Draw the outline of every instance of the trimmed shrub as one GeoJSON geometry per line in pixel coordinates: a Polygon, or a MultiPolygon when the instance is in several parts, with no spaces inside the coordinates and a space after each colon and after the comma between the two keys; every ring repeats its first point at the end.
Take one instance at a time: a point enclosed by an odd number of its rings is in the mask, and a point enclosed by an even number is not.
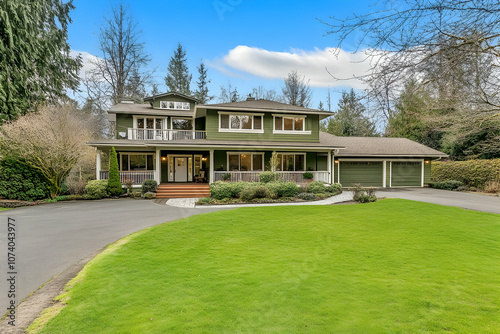
{"type": "Polygon", "coordinates": [[[107,190],[108,188],[108,180],[93,180],[88,182],[87,186],[85,187],[86,193],[84,197],[87,199],[99,199],[107,197],[109,197],[109,194],[107,190]]]}
{"type": "Polygon", "coordinates": [[[316,195],[312,193],[303,192],[303,193],[298,194],[296,197],[300,199],[309,201],[310,200],[314,200],[316,197],[316,195]]]}
{"type": "Polygon", "coordinates": [[[110,152],[109,169],[108,191],[111,196],[120,196],[123,192],[122,185],[120,180],[119,169],[118,165],[117,154],[114,147],[112,147],[110,152]]]}
{"type": "Polygon", "coordinates": [[[26,164],[21,161],[13,159],[0,160],[0,197],[7,199],[11,199],[27,201],[33,201],[43,199],[50,196],[51,185],[46,179],[41,172],[26,164]]]}
{"type": "Polygon", "coordinates": [[[242,201],[249,201],[255,198],[256,194],[255,189],[254,187],[248,187],[242,190],[240,198],[242,201]]]}
{"type": "Polygon", "coordinates": [[[267,184],[268,189],[274,193],[279,197],[294,197],[301,192],[300,191],[298,185],[292,182],[283,182],[277,181],[279,182],[272,182],[267,184]]]}
{"type": "Polygon", "coordinates": [[[210,185],[210,193],[211,197],[216,199],[219,200],[225,199],[232,198],[232,193],[231,184],[226,182],[218,181],[210,185]]]}
{"type": "Polygon", "coordinates": [[[259,174],[260,180],[260,182],[265,183],[273,182],[277,180],[278,176],[278,174],[271,171],[267,171],[259,174]]]}
{"type": "Polygon", "coordinates": [[[144,181],[142,185],[142,194],[144,194],[148,192],[156,192],[158,185],[156,181],[151,179],[148,179],[144,181]]]}
{"type": "Polygon", "coordinates": [[[432,188],[447,190],[457,190],[458,188],[463,186],[463,183],[460,181],[452,180],[448,180],[446,181],[433,183],[432,186],[432,188]]]}
{"type": "Polygon", "coordinates": [[[305,172],[303,175],[303,178],[306,180],[312,180],[314,176],[313,173],[309,172],[305,172]]]}
{"type": "Polygon", "coordinates": [[[152,199],[156,198],[156,193],[154,192],[147,192],[144,194],[144,198],[147,199],[152,199]]]}
{"type": "Polygon", "coordinates": [[[376,193],[376,188],[364,188],[358,183],[354,184],[351,190],[353,194],[353,200],[360,203],[365,203],[374,202],[377,200],[376,193]]]}
{"type": "Polygon", "coordinates": [[[336,195],[342,193],[342,185],[339,183],[335,183],[327,187],[327,192],[333,194],[331,195],[336,195]]]}
{"type": "Polygon", "coordinates": [[[318,181],[315,181],[311,182],[308,188],[308,192],[311,193],[317,194],[318,193],[326,193],[327,191],[327,186],[322,182],[318,181]]]}
{"type": "Polygon", "coordinates": [[[457,180],[470,187],[474,187],[483,189],[487,182],[492,181],[500,181],[500,159],[493,159],[489,160],[477,160],[457,161],[437,162],[433,162],[431,166],[431,177],[433,182],[440,182],[450,180],[457,180]]]}

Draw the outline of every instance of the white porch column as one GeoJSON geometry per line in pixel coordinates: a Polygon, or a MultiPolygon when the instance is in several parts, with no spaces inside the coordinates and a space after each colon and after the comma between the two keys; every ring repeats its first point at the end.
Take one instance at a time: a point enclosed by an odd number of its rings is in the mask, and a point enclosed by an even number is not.
{"type": "Polygon", "coordinates": [[[424,167],[425,162],[424,159],[422,159],[421,164],[421,187],[424,187],[424,181],[425,165],[424,167]]]}
{"type": "Polygon", "coordinates": [[[392,161],[389,162],[390,164],[389,168],[390,166],[389,181],[389,187],[392,187],[392,161]]]}
{"type": "Polygon", "coordinates": [[[210,159],[209,163],[210,167],[209,166],[210,172],[209,170],[210,176],[210,182],[208,183],[213,183],[215,178],[214,165],[214,151],[212,148],[210,151],[210,155],[209,159],[210,159]]]}
{"type": "Polygon", "coordinates": [[[96,180],[100,180],[101,162],[101,151],[97,149],[96,152],[96,180]]]}
{"type": "Polygon", "coordinates": [[[161,180],[161,164],[160,149],[157,148],[156,151],[156,162],[154,174],[155,182],[156,180],[157,184],[160,184],[161,180]]]}
{"type": "Polygon", "coordinates": [[[387,183],[386,166],[386,160],[384,160],[383,163],[383,187],[385,188],[387,187],[387,183]]]}
{"type": "Polygon", "coordinates": [[[329,182],[330,184],[334,183],[332,181],[332,152],[330,151],[327,156],[327,163],[329,175],[329,182]]]}

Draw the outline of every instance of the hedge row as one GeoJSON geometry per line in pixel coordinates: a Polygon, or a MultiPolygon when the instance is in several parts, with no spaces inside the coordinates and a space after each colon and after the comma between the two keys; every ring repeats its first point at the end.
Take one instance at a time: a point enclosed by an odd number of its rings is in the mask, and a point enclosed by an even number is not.
{"type": "Polygon", "coordinates": [[[478,160],[458,161],[436,162],[432,162],[431,178],[433,182],[440,182],[450,180],[457,180],[470,187],[483,188],[488,181],[500,181],[500,159],[492,159],[490,160],[478,160]]]}
{"type": "Polygon", "coordinates": [[[318,181],[312,182],[305,188],[299,188],[297,184],[293,182],[288,182],[276,181],[264,183],[254,182],[233,182],[235,183],[218,181],[210,185],[210,193],[212,198],[219,200],[234,198],[239,198],[243,200],[248,200],[254,198],[262,198],[295,197],[300,193],[306,191],[313,194],[326,193],[333,195],[341,193],[342,186],[339,184],[335,184],[331,186],[327,186],[318,181]]]}

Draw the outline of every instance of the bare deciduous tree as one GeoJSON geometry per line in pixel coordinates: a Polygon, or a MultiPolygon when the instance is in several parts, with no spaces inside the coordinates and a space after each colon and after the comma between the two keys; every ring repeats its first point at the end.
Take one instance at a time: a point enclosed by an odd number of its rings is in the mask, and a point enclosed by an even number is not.
{"type": "Polygon", "coordinates": [[[0,129],[0,151],[4,157],[19,159],[41,172],[52,185],[51,197],[55,197],[60,193],[61,185],[67,175],[80,159],[92,149],[85,144],[91,139],[87,118],[80,114],[72,107],[68,105],[48,106],[41,108],[39,112],[27,114],[15,121],[4,124],[0,129]]]}
{"type": "Polygon", "coordinates": [[[149,82],[154,71],[148,70],[147,66],[150,61],[150,57],[145,50],[145,43],[141,41],[142,33],[132,16],[122,4],[112,9],[110,18],[105,18],[103,25],[100,29],[99,40],[100,56],[90,61],[93,66],[88,72],[84,81],[89,98],[93,101],[100,101],[108,98],[111,103],[118,103],[123,97],[131,97],[138,100],[144,99],[145,87],[149,82]]]}
{"type": "Polygon", "coordinates": [[[309,85],[309,81],[310,80],[306,81],[305,76],[301,76],[296,70],[292,70],[284,80],[284,85],[282,89],[284,100],[289,104],[304,107],[309,107],[310,103],[311,103],[312,93],[311,89],[309,85]]]}

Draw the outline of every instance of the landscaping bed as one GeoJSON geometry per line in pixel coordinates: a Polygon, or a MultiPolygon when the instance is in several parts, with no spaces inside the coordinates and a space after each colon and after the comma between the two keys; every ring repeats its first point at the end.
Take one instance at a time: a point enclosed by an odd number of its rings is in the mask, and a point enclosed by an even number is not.
{"type": "MultiPolygon", "coordinates": [[[[339,184],[328,185],[318,181],[308,182],[298,185],[293,182],[286,182],[278,181],[274,178],[270,178],[269,182],[227,182],[221,181],[210,184],[210,198],[203,198],[198,201],[196,205],[214,205],[237,204],[260,203],[277,203],[298,202],[313,201],[320,200],[342,193],[342,186],[339,184]]],[[[263,175],[273,173],[267,172],[263,175]]]]}

